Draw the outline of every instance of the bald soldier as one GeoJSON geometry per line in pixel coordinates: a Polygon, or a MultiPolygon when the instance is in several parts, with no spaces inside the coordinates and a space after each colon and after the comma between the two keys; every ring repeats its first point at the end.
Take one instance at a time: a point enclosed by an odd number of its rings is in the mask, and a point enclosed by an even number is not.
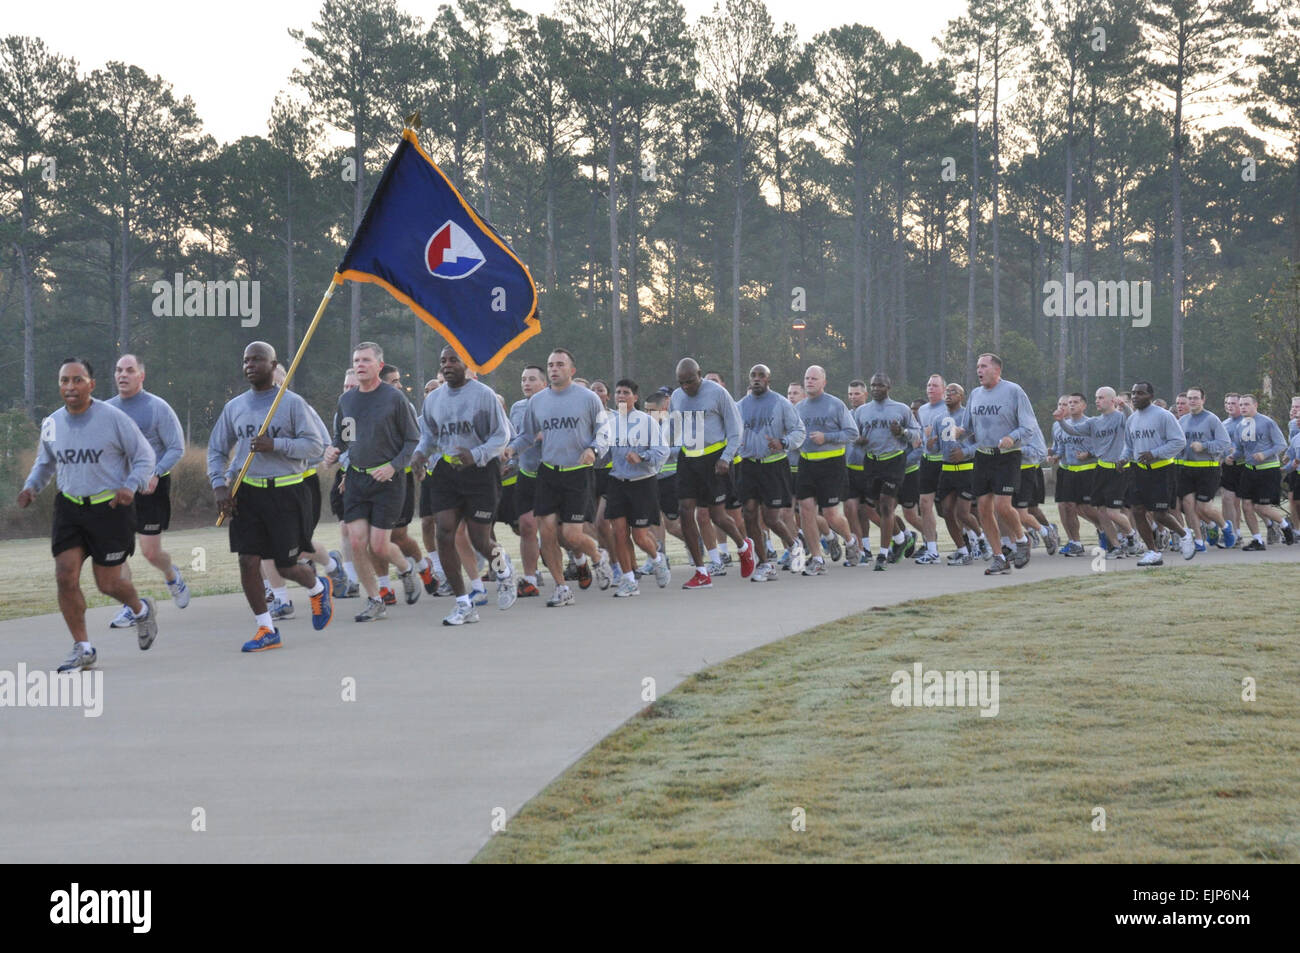
{"type": "Polygon", "coordinates": [[[859,543],[843,514],[840,504],[847,483],[846,446],[859,437],[859,429],[848,409],[840,399],[826,392],[826,373],[820,365],[807,367],[804,378],[805,399],[795,406],[806,429],[806,438],[800,450],[800,463],[796,493],[801,524],[809,557],[802,574],[809,576],[825,574],[825,561],[821,554],[817,520],[819,509],[825,517],[830,529],[846,539],[851,557],[859,552],[859,543]]]}

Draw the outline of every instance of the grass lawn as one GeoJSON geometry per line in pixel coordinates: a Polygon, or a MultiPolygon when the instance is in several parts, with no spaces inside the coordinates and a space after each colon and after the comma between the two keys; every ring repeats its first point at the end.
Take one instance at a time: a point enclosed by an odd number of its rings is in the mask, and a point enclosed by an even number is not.
{"type": "Polygon", "coordinates": [[[1287,594],[1294,591],[1294,566],[1264,565],[1102,575],[898,605],[826,624],[700,672],[606,738],[523,808],[477,857],[482,862],[631,861],[750,862],[1300,862],[1300,652],[1287,594]],[[894,707],[890,675],[917,662],[926,669],[998,671],[999,712],[987,718],[971,707],[894,707]],[[1244,677],[1257,682],[1257,701],[1243,701],[1244,677]],[[795,808],[804,812],[806,830],[792,830],[795,808]],[[1105,810],[1105,830],[1095,830],[1095,807],[1105,810]]]}

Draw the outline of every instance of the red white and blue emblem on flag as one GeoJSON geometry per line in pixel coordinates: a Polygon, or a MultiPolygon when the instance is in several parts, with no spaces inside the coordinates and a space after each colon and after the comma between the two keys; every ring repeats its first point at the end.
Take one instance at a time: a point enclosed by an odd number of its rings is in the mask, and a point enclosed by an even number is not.
{"type": "Polygon", "coordinates": [[[415,133],[408,128],[385,170],[361,224],[339,266],[335,281],[352,280],[379,284],[447,339],[468,367],[487,374],[527,339],[540,333],[536,288],[526,267],[487,222],[469,205],[418,143],[415,133]]]}

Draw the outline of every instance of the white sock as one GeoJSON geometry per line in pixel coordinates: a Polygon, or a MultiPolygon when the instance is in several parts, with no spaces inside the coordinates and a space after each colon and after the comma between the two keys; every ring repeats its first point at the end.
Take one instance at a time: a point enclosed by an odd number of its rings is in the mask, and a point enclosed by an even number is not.
{"type": "Polygon", "coordinates": [[[905,533],[899,532],[894,534],[892,538],[893,542],[897,544],[901,544],[905,542],[906,538],[905,533]]]}
{"type": "Polygon", "coordinates": [[[471,585],[471,589],[475,592],[485,592],[485,588],[481,578],[475,578],[471,585]]]}
{"type": "Polygon", "coordinates": [[[703,566],[697,566],[696,569],[697,573],[704,574],[702,575],[708,576],[709,574],[708,568],[703,566]]]}
{"type": "Polygon", "coordinates": [[[435,552],[430,554],[431,562],[431,566],[435,574],[442,577],[445,577],[445,572],[443,568],[439,554],[435,552]]]}
{"type": "Polygon", "coordinates": [[[588,564],[588,558],[585,554],[579,553],[574,561],[577,566],[583,566],[588,564]]]}
{"type": "Polygon", "coordinates": [[[728,552],[728,544],[725,540],[720,542],[718,548],[720,552],[724,554],[728,552]]]}
{"type": "Polygon", "coordinates": [[[289,599],[287,590],[287,586],[277,588],[273,587],[273,594],[276,599],[282,603],[288,603],[289,599]]]}
{"type": "Polygon", "coordinates": [[[1253,539],[1260,544],[1264,544],[1264,535],[1257,533],[1253,535],[1253,539]]]}
{"type": "Polygon", "coordinates": [[[457,596],[457,601],[459,605],[469,606],[471,603],[470,596],[471,595],[467,594],[457,596]]]}
{"type": "Polygon", "coordinates": [[[275,629],[273,621],[269,612],[256,615],[256,621],[259,627],[264,627],[270,630],[275,629]]]}
{"type": "Polygon", "coordinates": [[[664,552],[661,550],[656,553],[654,559],[655,565],[661,565],[665,559],[664,552]]]}
{"type": "Polygon", "coordinates": [[[328,556],[329,561],[327,566],[325,567],[328,574],[336,571],[338,567],[338,564],[332,556],[328,556]]]}
{"type": "Polygon", "coordinates": [[[937,541],[926,542],[926,548],[928,553],[936,555],[938,554],[937,541]]]}
{"type": "Polygon", "coordinates": [[[968,555],[968,551],[967,547],[963,546],[958,548],[957,552],[959,556],[964,556],[968,555]]]}
{"type": "Polygon", "coordinates": [[[536,587],[537,583],[537,575],[525,575],[524,578],[527,582],[536,587]]]}
{"type": "Polygon", "coordinates": [[[1028,543],[1028,539],[1027,535],[1022,534],[1022,536],[1016,541],[1017,545],[1026,544],[1028,543]]]}
{"type": "Polygon", "coordinates": [[[141,611],[137,613],[132,612],[136,619],[143,619],[148,617],[149,611],[148,603],[141,599],[141,611]]]}
{"type": "Polygon", "coordinates": [[[309,596],[314,596],[319,594],[324,591],[324,586],[321,582],[319,576],[312,587],[307,590],[309,596]]]}
{"type": "Polygon", "coordinates": [[[1000,537],[1001,545],[1010,547],[1011,543],[1011,537],[1004,535],[1000,537]]]}
{"type": "Polygon", "coordinates": [[[390,576],[386,575],[381,576],[377,576],[377,583],[380,589],[391,588],[390,576]]]}
{"type": "Polygon", "coordinates": [[[344,570],[350,583],[358,583],[359,581],[355,568],[354,563],[344,561],[343,566],[344,570]]]}
{"type": "Polygon", "coordinates": [[[708,550],[708,556],[713,563],[721,562],[720,553],[718,548],[713,548],[708,550]]]}

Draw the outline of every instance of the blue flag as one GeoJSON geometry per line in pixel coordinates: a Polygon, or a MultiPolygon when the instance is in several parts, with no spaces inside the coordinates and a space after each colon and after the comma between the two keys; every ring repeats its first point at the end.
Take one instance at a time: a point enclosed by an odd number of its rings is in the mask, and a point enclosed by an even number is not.
{"type": "Polygon", "coordinates": [[[414,132],[408,128],[385,170],[359,228],[336,271],[335,283],[348,279],[379,284],[448,340],[466,365],[483,374],[491,371],[510,353],[541,330],[536,313],[537,291],[530,274],[510,248],[466,201],[421,147],[414,132]]]}

